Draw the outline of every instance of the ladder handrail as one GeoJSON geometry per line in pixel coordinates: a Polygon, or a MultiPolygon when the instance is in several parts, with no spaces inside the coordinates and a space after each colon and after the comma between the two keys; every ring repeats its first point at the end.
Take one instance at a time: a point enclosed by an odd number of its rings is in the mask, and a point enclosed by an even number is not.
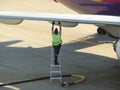
{"type": "Polygon", "coordinates": [[[62,61],[61,63],[61,57],[60,52],[58,57],[59,65],[54,65],[54,50],[52,45],[51,48],[51,55],[50,68],[50,82],[52,82],[52,80],[60,80],[61,84],[62,82],[62,72],[61,65],[62,61]],[[56,69],[57,69],[57,70],[56,71],[56,69]]]}

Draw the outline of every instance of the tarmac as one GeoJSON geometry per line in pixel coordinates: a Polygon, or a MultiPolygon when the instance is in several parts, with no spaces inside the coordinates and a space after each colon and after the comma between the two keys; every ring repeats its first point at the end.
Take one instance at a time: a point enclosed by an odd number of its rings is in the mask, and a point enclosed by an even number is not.
{"type": "MultiPolygon", "coordinates": [[[[103,43],[106,42],[114,42],[114,39],[107,37],[109,36],[98,35],[96,32],[97,27],[93,25],[83,24],[81,24],[76,27],[72,28],[67,28],[63,27],[62,34],[63,43],[61,51],[62,67],[62,73],[65,74],[80,74],[85,76],[86,80],[84,82],[66,88],[62,87],[61,86],[59,82],[54,83],[56,82],[51,83],[50,84],[49,79],[43,80],[39,80],[37,81],[24,83],[0,87],[0,90],[74,90],[119,90],[120,88],[120,61],[118,60],[117,59],[116,54],[114,51],[111,43],[103,43]]],[[[51,49],[51,40],[52,42],[51,33],[51,25],[49,22],[41,21],[29,21],[25,20],[24,22],[18,25],[12,25],[0,24],[0,82],[1,84],[31,79],[49,76],[50,72],[51,49]]],[[[77,14],[77,13],[64,6],[59,3],[55,3],[51,0],[23,0],[1,0],[0,7],[0,11],[10,11],[33,12],[39,12],[62,13],[72,13],[77,14]]],[[[63,81],[65,81],[69,82],[69,78],[63,78],[63,81]]]]}

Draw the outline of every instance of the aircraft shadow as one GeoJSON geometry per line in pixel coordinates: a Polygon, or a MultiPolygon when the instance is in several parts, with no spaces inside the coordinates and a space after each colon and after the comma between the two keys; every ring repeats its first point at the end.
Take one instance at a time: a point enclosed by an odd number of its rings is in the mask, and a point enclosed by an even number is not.
{"type": "MultiPolygon", "coordinates": [[[[94,85],[99,86],[103,86],[107,88],[120,88],[120,70],[119,65],[120,67],[120,61],[117,61],[116,59],[98,55],[94,54],[79,52],[75,52],[75,50],[90,47],[95,45],[82,42],[76,41],[77,42],[72,42],[67,44],[63,44],[61,51],[61,55],[63,68],[63,74],[69,74],[73,73],[82,74],[86,77],[87,77],[86,82],[82,83],[80,87],[85,87],[85,85],[90,85],[90,87],[94,87],[94,85]]],[[[0,42],[0,75],[1,73],[0,81],[5,82],[10,82],[22,80],[32,78],[43,76],[47,76],[49,75],[51,54],[51,46],[47,47],[37,48],[27,47],[9,47],[9,45],[10,45],[22,42],[21,40],[14,40],[12,41],[0,42]]],[[[96,39],[96,38],[92,38],[88,40],[91,41],[95,41],[96,39]]],[[[93,37],[97,36],[95,35],[93,35],[93,37]]],[[[100,37],[99,40],[101,40],[100,37]]],[[[77,87],[79,86],[74,86],[77,87]]]]}

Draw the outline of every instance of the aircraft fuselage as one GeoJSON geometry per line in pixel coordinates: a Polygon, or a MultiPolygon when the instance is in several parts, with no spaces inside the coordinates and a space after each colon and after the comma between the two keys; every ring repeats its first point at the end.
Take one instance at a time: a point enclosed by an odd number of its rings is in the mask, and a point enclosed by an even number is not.
{"type": "Polygon", "coordinates": [[[120,16],[120,0],[59,0],[61,3],[74,10],[79,13],[89,14],[104,15],[109,15],[120,16]]]}

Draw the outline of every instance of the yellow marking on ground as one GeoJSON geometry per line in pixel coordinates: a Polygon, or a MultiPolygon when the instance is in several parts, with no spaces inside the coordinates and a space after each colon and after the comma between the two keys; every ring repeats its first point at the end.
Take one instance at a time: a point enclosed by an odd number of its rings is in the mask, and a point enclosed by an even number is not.
{"type": "Polygon", "coordinates": [[[40,30],[34,30],[31,28],[20,26],[13,25],[15,26],[13,27],[19,28],[25,30],[34,32],[38,32],[41,33],[42,32],[44,34],[51,34],[49,33],[44,31],[39,29],[40,30]]]}
{"type": "Polygon", "coordinates": [[[113,48],[113,46],[112,45],[104,44],[106,43],[103,44],[95,42],[92,42],[87,40],[83,40],[79,38],[77,39],[73,37],[69,36],[62,36],[65,38],[72,39],[72,40],[81,42],[91,44],[96,45],[100,45],[104,47],[113,48]]]}
{"type": "MultiPolygon", "coordinates": [[[[79,38],[77,38],[70,36],[62,36],[63,38],[67,38],[67,39],[81,42],[90,44],[97,45],[101,44],[101,46],[111,48],[113,48],[112,45],[104,44],[99,43],[86,40],[83,40],[79,38]]],[[[27,26],[27,28],[22,26],[17,26],[15,25],[14,27],[26,30],[28,31],[37,32],[49,35],[52,34],[50,32],[46,32],[42,30],[33,30],[32,28],[28,28],[27,26]]]]}
{"type": "Polygon", "coordinates": [[[99,45],[97,44],[101,44],[100,43],[88,41],[89,40],[84,40],[79,38],[75,39],[77,38],[70,36],[63,36],[63,38],[72,39],[70,40],[79,41],[85,43],[99,45]]]}

